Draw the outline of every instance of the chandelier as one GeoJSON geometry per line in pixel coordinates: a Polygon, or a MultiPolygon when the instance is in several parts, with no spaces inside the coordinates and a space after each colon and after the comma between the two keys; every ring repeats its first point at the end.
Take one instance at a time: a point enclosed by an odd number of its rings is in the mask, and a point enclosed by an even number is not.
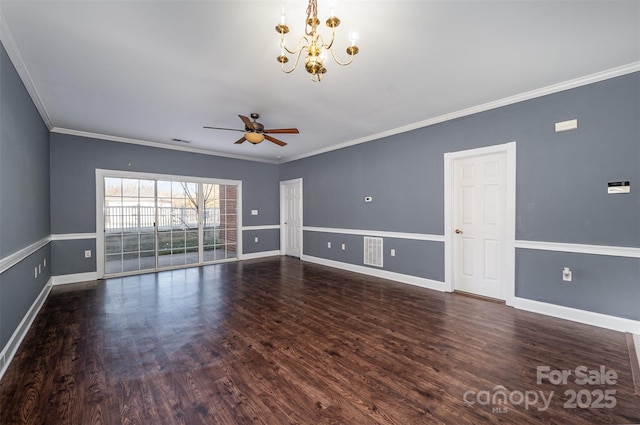
{"type": "Polygon", "coordinates": [[[342,66],[348,65],[352,62],[355,55],[360,51],[356,45],[357,35],[354,31],[351,35],[351,44],[345,49],[350,58],[345,62],[341,62],[336,56],[333,50],[333,45],[335,38],[335,29],[340,24],[340,20],[334,15],[334,7],[330,8],[330,16],[326,22],[327,27],[331,28],[331,36],[330,40],[327,44],[322,35],[317,33],[317,28],[320,22],[317,16],[317,0],[309,0],[305,25],[305,35],[301,36],[295,49],[289,49],[285,43],[284,36],[290,31],[288,26],[285,23],[285,14],[283,9],[280,22],[275,28],[280,35],[280,42],[281,54],[277,57],[277,61],[281,63],[282,71],[288,74],[295,70],[303,53],[306,55],[304,61],[306,71],[311,74],[312,81],[321,82],[323,74],[327,72],[324,63],[327,51],[330,53],[336,63],[342,66]],[[285,53],[288,53],[295,56],[295,61],[290,69],[286,69],[285,65],[289,60],[285,53]]]}

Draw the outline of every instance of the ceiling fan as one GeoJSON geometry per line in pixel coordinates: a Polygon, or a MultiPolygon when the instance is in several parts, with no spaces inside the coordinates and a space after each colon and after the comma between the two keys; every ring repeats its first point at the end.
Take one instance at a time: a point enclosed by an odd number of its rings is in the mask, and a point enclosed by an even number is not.
{"type": "Polygon", "coordinates": [[[253,121],[243,115],[239,115],[245,126],[245,130],[237,129],[225,128],[206,126],[203,128],[212,129],[238,131],[246,133],[234,144],[242,144],[245,140],[255,145],[260,143],[265,139],[280,146],[284,146],[288,144],[269,135],[270,134],[298,134],[299,130],[296,128],[272,129],[264,129],[264,125],[256,121],[259,117],[259,114],[255,113],[251,113],[250,115],[253,121]]]}

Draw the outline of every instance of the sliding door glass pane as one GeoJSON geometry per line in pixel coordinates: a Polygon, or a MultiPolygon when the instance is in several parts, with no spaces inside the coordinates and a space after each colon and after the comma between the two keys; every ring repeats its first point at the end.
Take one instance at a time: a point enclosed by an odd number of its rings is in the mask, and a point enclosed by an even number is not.
{"type": "Polygon", "coordinates": [[[216,184],[203,184],[204,209],[205,208],[203,220],[203,261],[207,262],[216,260],[217,248],[219,241],[220,209],[219,204],[219,191],[220,185],[216,184]]]}
{"type": "Polygon", "coordinates": [[[120,178],[104,178],[105,197],[104,208],[105,251],[105,273],[109,274],[150,269],[155,268],[155,258],[154,243],[149,251],[148,239],[155,239],[154,223],[155,219],[155,181],[147,180],[120,178]],[[148,260],[151,255],[152,261],[148,260]]]}
{"type": "Polygon", "coordinates": [[[203,244],[204,249],[203,260],[207,262],[212,261],[233,258],[237,258],[237,185],[208,184],[203,186],[203,195],[205,198],[204,239],[203,244]]]}
{"type": "Polygon", "coordinates": [[[198,184],[190,182],[158,181],[158,216],[159,220],[158,235],[158,267],[167,267],[199,263],[198,253],[199,242],[198,233],[198,184]]]}
{"type": "Polygon", "coordinates": [[[225,259],[237,257],[237,189],[235,185],[220,185],[220,225],[219,229],[220,233],[219,242],[220,256],[225,259]]]}

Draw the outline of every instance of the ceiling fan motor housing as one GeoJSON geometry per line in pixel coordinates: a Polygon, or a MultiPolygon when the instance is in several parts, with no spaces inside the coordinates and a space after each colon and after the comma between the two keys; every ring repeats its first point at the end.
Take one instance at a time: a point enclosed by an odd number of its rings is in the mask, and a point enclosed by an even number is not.
{"type": "Polygon", "coordinates": [[[254,128],[252,129],[245,125],[245,131],[248,132],[255,132],[260,133],[264,132],[264,128],[263,124],[256,121],[253,121],[252,123],[254,128]]]}

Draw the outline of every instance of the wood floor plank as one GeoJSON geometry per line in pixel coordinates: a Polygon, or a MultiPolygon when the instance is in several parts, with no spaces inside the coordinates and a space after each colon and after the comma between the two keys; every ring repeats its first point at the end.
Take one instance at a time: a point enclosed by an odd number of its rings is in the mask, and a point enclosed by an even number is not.
{"type": "Polygon", "coordinates": [[[289,257],[263,259],[54,287],[0,384],[0,424],[170,424],[262,424],[266,425],[375,424],[619,424],[640,423],[640,397],[635,396],[625,334],[539,315],[471,297],[444,293],[306,263],[289,257]],[[537,367],[573,371],[583,365],[595,370],[602,366],[617,373],[616,384],[580,385],[573,376],[565,384],[537,383],[537,367]],[[584,407],[567,408],[568,392],[582,393],[583,400],[603,390],[615,390],[614,408],[584,407]],[[498,390],[512,396],[542,394],[551,398],[547,409],[541,401],[529,406],[507,400],[506,404],[483,403],[482,395],[492,398],[498,390]]]}

